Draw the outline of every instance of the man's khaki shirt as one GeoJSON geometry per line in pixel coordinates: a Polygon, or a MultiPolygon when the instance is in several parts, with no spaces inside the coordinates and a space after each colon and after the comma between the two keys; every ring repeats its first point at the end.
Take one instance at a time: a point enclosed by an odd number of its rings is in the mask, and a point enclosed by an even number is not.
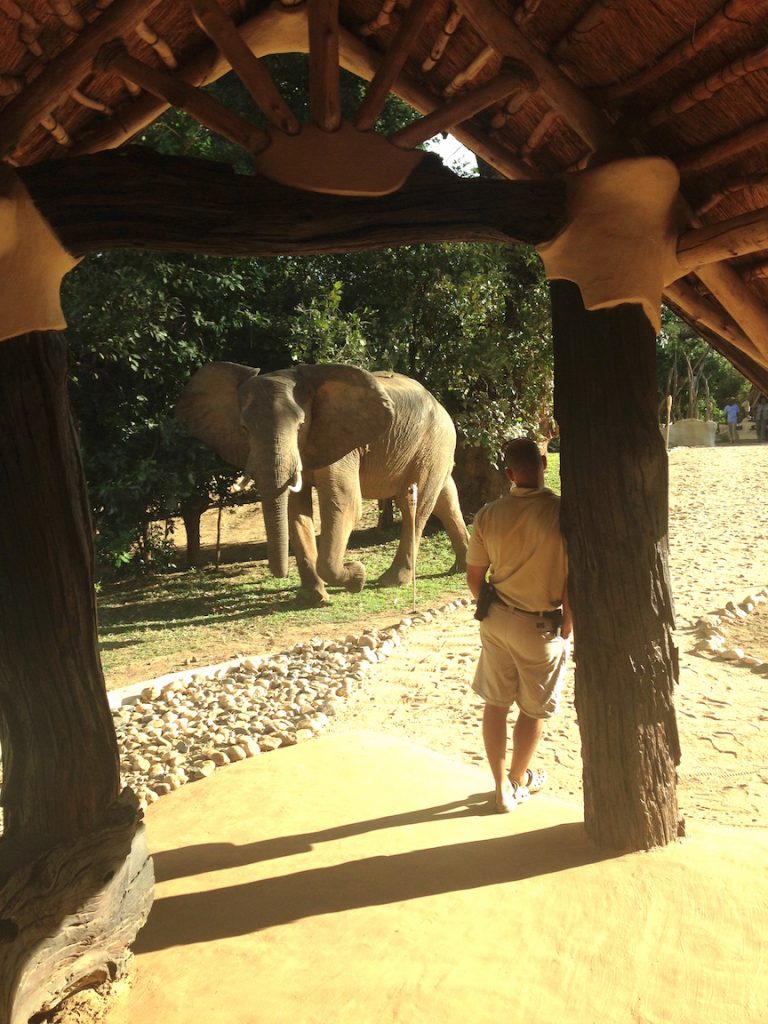
{"type": "Polygon", "coordinates": [[[526,611],[553,610],[562,604],[567,572],[565,544],[560,531],[560,498],[547,488],[513,487],[509,495],[499,498],[480,509],[475,517],[467,554],[467,564],[480,567],[491,566],[489,579],[502,599],[508,604],[526,611]]]}

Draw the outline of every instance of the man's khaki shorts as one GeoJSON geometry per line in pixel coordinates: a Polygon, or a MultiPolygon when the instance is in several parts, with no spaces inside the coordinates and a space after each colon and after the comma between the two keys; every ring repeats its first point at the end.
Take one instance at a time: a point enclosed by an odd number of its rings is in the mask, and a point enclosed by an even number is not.
{"type": "Polygon", "coordinates": [[[487,704],[507,709],[515,702],[527,716],[536,719],[546,719],[558,712],[561,686],[564,676],[571,642],[553,634],[548,621],[494,602],[479,626],[482,648],[473,683],[473,689],[487,704]]]}

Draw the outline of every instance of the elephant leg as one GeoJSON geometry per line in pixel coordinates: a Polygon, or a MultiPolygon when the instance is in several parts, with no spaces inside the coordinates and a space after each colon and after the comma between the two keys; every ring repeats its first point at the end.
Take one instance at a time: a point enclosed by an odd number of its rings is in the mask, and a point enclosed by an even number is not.
{"type": "Polygon", "coordinates": [[[454,573],[466,571],[466,555],[469,539],[469,535],[461,511],[459,503],[457,489],[453,478],[449,475],[437,498],[434,509],[434,513],[438,518],[448,534],[455,556],[454,563],[450,571],[454,573]]]}
{"type": "Polygon", "coordinates": [[[312,509],[312,487],[306,481],[301,491],[289,494],[288,513],[291,546],[296,559],[302,589],[309,595],[310,603],[316,606],[328,604],[329,600],[324,583],[317,573],[317,548],[312,509]]]}
{"type": "Polygon", "coordinates": [[[355,451],[330,466],[315,472],[315,484],[318,492],[321,526],[318,548],[317,570],[321,578],[330,584],[343,587],[353,593],[362,591],[365,581],[365,569],[360,561],[345,562],[344,558],[351,532],[363,513],[359,474],[359,456],[355,451]]]}
{"type": "Polygon", "coordinates": [[[402,526],[399,544],[390,568],[379,578],[378,583],[382,586],[401,586],[411,581],[413,569],[424,527],[433,511],[437,495],[435,488],[418,483],[417,503],[415,529],[415,549],[411,509],[408,498],[407,489],[397,494],[395,499],[402,516],[402,526]]]}

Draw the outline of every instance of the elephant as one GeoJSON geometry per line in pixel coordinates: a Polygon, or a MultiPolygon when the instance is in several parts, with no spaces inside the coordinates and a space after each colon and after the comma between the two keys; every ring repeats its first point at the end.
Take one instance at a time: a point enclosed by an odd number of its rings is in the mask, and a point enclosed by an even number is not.
{"type": "Polygon", "coordinates": [[[371,372],[341,364],[300,365],[263,374],[253,368],[229,362],[214,362],[200,368],[185,386],[175,410],[184,429],[254,480],[262,498],[269,568],[274,576],[285,577],[288,570],[289,538],[297,563],[302,588],[312,604],[328,604],[327,583],[358,593],[366,583],[363,563],[343,560],[351,532],[361,516],[363,498],[394,499],[404,517],[397,553],[378,583],[393,586],[409,582],[425,522],[434,511],[447,531],[455,554],[455,571],[465,570],[468,536],[452,475],[456,430],[448,413],[422,385],[407,376],[390,372],[371,372]],[[418,488],[414,536],[407,488],[415,482],[418,488]],[[313,519],[312,488],[317,492],[321,530],[316,538],[313,519]]]}

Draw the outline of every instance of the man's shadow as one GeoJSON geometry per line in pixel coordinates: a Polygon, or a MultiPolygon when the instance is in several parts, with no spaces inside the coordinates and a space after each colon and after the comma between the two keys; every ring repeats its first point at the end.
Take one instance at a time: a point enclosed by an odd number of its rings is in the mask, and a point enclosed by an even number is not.
{"type": "MultiPolygon", "coordinates": [[[[598,851],[587,838],[582,823],[565,823],[529,832],[379,856],[370,856],[200,892],[163,897],[156,901],[148,922],[134,946],[137,953],[251,933],[313,916],[514,882],[594,863],[616,855],[598,851]]],[[[488,793],[441,805],[299,835],[264,840],[240,846],[226,843],[212,843],[160,852],[155,858],[158,879],[231,868],[308,852],[318,843],[342,839],[377,830],[489,813],[488,793]]]]}

